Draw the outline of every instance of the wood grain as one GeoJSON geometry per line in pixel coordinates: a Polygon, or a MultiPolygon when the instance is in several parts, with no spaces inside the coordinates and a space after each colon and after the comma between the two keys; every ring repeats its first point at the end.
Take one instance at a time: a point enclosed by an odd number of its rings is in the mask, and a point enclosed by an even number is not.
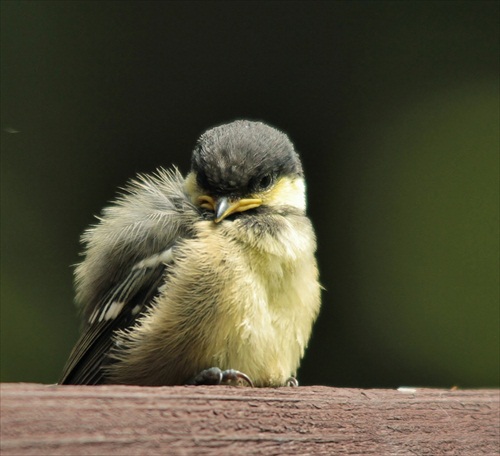
{"type": "Polygon", "coordinates": [[[310,387],[267,389],[223,387],[65,386],[29,384],[1,384],[1,455],[224,455],[228,454],[251,455],[464,455],[499,455],[500,395],[499,390],[446,390],[418,389],[413,391],[344,389],[325,387],[310,387]]]}

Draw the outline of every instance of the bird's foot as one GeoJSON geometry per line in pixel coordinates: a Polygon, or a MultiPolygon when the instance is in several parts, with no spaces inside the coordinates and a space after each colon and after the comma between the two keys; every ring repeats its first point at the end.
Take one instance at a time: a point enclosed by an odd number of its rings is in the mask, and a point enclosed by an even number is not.
{"type": "Polygon", "coordinates": [[[223,385],[238,384],[244,381],[248,386],[253,387],[253,383],[249,376],[237,370],[231,369],[222,371],[219,367],[212,367],[204,370],[187,383],[191,385],[223,385]]]}
{"type": "Polygon", "coordinates": [[[298,387],[299,385],[299,384],[298,380],[294,377],[290,377],[286,380],[285,385],[285,386],[290,387],[298,387]]]}

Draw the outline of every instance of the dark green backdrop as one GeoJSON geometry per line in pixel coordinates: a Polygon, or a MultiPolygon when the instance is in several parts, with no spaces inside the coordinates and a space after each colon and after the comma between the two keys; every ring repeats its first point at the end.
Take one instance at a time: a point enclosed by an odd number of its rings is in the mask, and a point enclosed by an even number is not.
{"type": "Polygon", "coordinates": [[[2,188],[1,381],[55,382],[77,334],[78,323],[72,301],[72,265],[78,261],[78,236],[128,177],[174,163],[187,172],[191,149],[198,135],[208,127],[238,118],[262,119],[288,132],[302,155],[309,186],[309,211],[317,229],[322,280],[325,287],[322,312],[299,376],[303,383],[371,387],[413,385],[478,387],[499,385],[499,2],[401,2],[193,2],[1,1],[1,182],[2,188]]]}

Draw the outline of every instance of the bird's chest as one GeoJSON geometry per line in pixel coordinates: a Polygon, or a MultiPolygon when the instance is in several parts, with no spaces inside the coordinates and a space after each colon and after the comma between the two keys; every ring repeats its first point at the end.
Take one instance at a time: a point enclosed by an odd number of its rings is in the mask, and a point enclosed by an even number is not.
{"type": "Polygon", "coordinates": [[[280,385],[290,376],[294,374],[306,343],[304,339],[306,334],[302,327],[301,317],[302,305],[301,291],[298,287],[296,276],[300,268],[291,261],[285,261],[281,258],[248,251],[244,254],[247,258],[246,267],[236,273],[238,277],[235,281],[242,284],[240,298],[232,304],[238,310],[237,324],[227,330],[227,340],[222,357],[230,366],[239,365],[242,371],[252,373],[252,378],[258,383],[265,385],[280,385]]]}
{"type": "Polygon", "coordinates": [[[250,250],[245,252],[245,256],[247,260],[245,267],[248,280],[245,280],[252,300],[264,300],[265,304],[262,310],[271,314],[282,313],[285,302],[290,299],[290,295],[294,293],[294,277],[296,270],[296,266],[294,262],[288,261],[280,257],[250,250]]]}
{"type": "Polygon", "coordinates": [[[292,322],[297,318],[296,314],[300,309],[303,293],[301,281],[296,277],[303,272],[304,258],[304,244],[299,237],[283,230],[278,234],[271,229],[267,230],[264,223],[256,229],[244,229],[240,226],[227,224],[228,230],[221,229],[217,234],[219,250],[210,258],[224,267],[217,266],[212,269],[221,273],[214,281],[224,284],[217,305],[222,313],[229,312],[237,315],[241,321],[241,327],[249,329],[243,334],[238,334],[246,338],[257,337],[262,338],[281,337],[283,327],[293,330],[292,322]]]}
{"type": "Polygon", "coordinates": [[[295,353],[293,357],[298,356],[300,348],[296,343],[296,325],[294,324],[300,304],[300,294],[295,277],[297,273],[297,264],[291,260],[254,249],[246,245],[239,245],[230,251],[239,253],[227,261],[231,266],[230,282],[228,286],[231,290],[226,299],[221,299],[217,304],[221,316],[230,313],[234,315],[233,326],[224,329],[230,347],[241,347],[235,352],[228,351],[227,356],[238,357],[242,346],[249,347],[246,353],[247,361],[255,357],[261,360],[269,359],[269,355],[285,359],[292,355],[286,353],[291,350],[295,353]]]}
{"type": "Polygon", "coordinates": [[[199,339],[206,343],[207,364],[239,369],[261,384],[281,384],[296,370],[308,336],[311,317],[304,312],[306,301],[314,299],[315,294],[308,289],[309,284],[315,281],[315,270],[311,262],[305,261],[304,246],[295,245],[293,235],[280,239],[270,236],[256,238],[247,232],[242,236],[239,230],[236,236],[224,230],[216,230],[209,226],[196,240],[197,247],[191,251],[196,257],[200,275],[193,276],[190,288],[204,286],[206,299],[202,307],[204,318],[195,318],[203,323],[199,339]],[[211,327],[208,332],[202,328],[211,327]]]}

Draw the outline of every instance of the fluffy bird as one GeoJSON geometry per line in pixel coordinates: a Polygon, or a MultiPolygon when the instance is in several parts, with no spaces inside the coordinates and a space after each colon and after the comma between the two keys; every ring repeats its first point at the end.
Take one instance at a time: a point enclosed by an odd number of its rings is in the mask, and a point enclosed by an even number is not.
{"type": "Polygon", "coordinates": [[[84,320],[82,334],[67,361],[60,384],[104,384],[167,385],[196,384],[246,384],[259,387],[297,385],[295,377],[320,307],[320,288],[315,257],[316,243],[314,231],[306,212],[306,192],[302,165],[293,145],[285,134],[261,122],[237,121],[208,130],[200,137],[193,152],[191,170],[185,179],[175,168],[141,176],[132,182],[113,204],[105,208],[98,222],[83,233],[84,259],[75,269],[76,300],[84,320]]]}

